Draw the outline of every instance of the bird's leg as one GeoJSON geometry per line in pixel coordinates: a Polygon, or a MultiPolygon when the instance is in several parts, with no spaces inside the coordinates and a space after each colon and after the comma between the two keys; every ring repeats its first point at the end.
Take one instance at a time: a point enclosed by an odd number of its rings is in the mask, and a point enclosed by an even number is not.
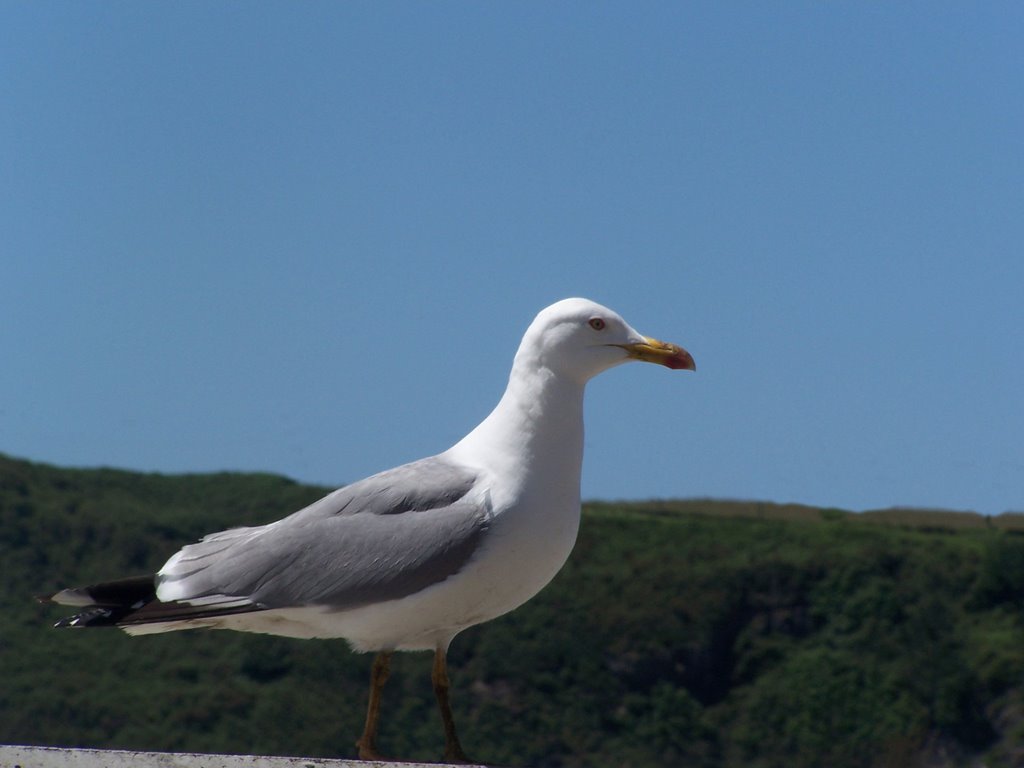
{"type": "Polygon", "coordinates": [[[390,652],[379,652],[375,658],[371,670],[371,685],[365,725],[363,733],[356,743],[358,750],[358,757],[363,760],[377,760],[382,759],[376,748],[376,742],[382,689],[389,675],[390,652]]]}
{"type": "Polygon", "coordinates": [[[447,671],[446,650],[439,646],[435,651],[432,673],[432,681],[435,694],[441,714],[445,736],[445,761],[452,763],[470,763],[461,746],[458,739],[449,701],[449,690],[450,686],[447,671]]]}

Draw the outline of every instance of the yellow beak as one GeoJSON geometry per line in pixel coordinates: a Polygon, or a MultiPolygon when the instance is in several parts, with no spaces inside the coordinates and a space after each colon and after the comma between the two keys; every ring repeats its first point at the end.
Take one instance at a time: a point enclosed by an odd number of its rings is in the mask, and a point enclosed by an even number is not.
{"type": "Polygon", "coordinates": [[[683,348],[671,343],[663,342],[653,338],[645,337],[644,341],[638,343],[617,345],[626,351],[630,358],[646,362],[655,363],[665,366],[671,369],[696,370],[695,362],[690,354],[683,348]]]}

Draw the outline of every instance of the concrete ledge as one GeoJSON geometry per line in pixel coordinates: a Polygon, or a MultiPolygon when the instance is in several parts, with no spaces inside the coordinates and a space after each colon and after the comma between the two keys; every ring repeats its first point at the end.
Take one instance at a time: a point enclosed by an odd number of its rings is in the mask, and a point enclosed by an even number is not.
{"type": "Polygon", "coordinates": [[[436,768],[437,764],[419,763],[404,763],[342,759],[184,753],[148,752],[7,745],[0,745],[0,768],[139,768],[269,768],[383,768],[387,767],[414,768],[436,768]]]}

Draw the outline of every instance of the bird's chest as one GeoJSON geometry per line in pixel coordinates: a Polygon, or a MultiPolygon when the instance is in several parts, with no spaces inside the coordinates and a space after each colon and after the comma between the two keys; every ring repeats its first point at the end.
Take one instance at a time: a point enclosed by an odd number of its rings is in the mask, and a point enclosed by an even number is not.
{"type": "Polygon", "coordinates": [[[579,485],[563,493],[525,493],[498,508],[477,562],[476,585],[489,601],[502,606],[501,614],[516,607],[532,597],[551,581],[564,564],[573,549],[580,522],[579,485]]]}

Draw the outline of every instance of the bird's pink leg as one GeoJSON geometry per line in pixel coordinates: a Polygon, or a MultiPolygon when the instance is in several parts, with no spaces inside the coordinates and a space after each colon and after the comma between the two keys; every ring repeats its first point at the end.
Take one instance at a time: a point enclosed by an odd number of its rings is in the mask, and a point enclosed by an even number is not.
{"type": "Polygon", "coordinates": [[[432,674],[432,681],[444,728],[445,740],[445,760],[450,763],[458,763],[467,764],[471,762],[464,752],[458,739],[449,701],[449,682],[445,649],[438,647],[435,652],[432,674]]]}
{"type": "Polygon", "coordinates": [[[382,759],[376,748],[376,742],[382,689],[389,675],[390,652],[379,652],[375,658],[371,670],[371,685],[365,727],[362,735],[356,743],[358,750],[358,757],[363,760],[378,760],[382,759]]]}

